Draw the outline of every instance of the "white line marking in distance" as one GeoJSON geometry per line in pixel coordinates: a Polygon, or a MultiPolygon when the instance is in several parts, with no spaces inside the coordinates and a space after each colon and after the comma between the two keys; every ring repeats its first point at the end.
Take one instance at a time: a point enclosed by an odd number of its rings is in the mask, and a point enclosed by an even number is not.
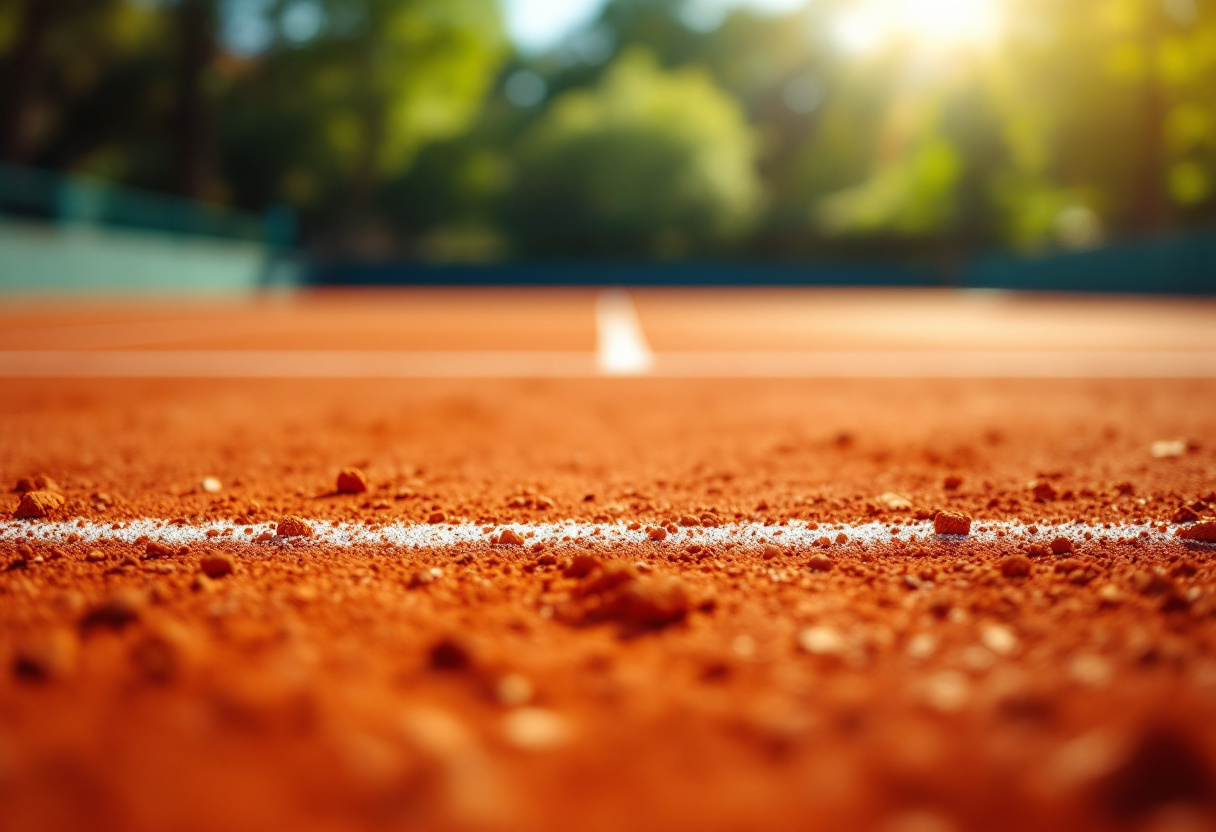
{"type": "Polygon", "coordinates": [[[597,353],[597,365],[602,374],[615,376],[628,375],[643,375],[652,371],[655,361],[645,337],[632,301],[624,291],[610,290],[601,293],[596,301],[597,353]]]}
{"type": "Polygon", "coordinates": [[[673,377],[876,378],[1216,378],[1216,352],[1186,351],[955,351],[728,352],[666,352],[657,356],[655,375],[673,377]]]}
{"type": "Polygon", "coordinates": [[[601,352],[515,351],[232,351],[164,350],[124,351],[0,351],[0,378],[318,378],[585,378],[639,375],[667,378],[877,379],[988,378],[1029,379],[1216,379],[1216,352],[1055,351],[1051,352],[978,351],[894,352],[683,352],[651,353],[642,341],[620,334],[601,338],[601,352]]]}

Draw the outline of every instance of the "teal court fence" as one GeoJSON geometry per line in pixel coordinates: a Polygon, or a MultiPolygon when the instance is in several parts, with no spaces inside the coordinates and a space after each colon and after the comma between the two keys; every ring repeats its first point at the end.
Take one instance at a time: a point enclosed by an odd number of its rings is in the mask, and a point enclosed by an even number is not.
{"type": "Polygon", "coordinates": [[[98,180],[0,164],[0,291],[12,293],[184,291],[206,293],[250,290],[261,286],[299,283],[301,265],[291,251],[295,230],[292,212],[280,207],[259,215],[149,192],[117,187],[98,180]]]}
{"type": "Polygon", "coordinates": [[[97,180],[0,164],[0,293],[170,291],[207,292],[241,291],[280,285],[357,286],[437,285],[802,286],[914,287],[933,286],[1034,291],[1101,292],[1216,296],[1216,231],[1194,231],[1153,239],[1119,242],[1086,251],[1028,256],[997,254],[967,257],[947,271],[899,264],[714,262],[700,263],[542,263],[442,264],[415,262],[362,263],[351,259],[307,260],[292,249],[296,228],[292,212],[282,207],[255,214],[159,194],[118,187],[97,180]]]}

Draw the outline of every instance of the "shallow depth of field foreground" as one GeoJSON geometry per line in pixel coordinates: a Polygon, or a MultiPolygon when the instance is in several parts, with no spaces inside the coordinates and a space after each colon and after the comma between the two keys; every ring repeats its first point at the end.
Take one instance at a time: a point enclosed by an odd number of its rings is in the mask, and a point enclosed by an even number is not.
{"type": "Polygon", "coordinates": [[[197,303],[7,302],[0,315],[0,823],[4,832],[214,830],[859,830],[929,832],[1120,829],[1189,832],[1216,829],[1216,307],[1209,301],[1079,299],[943,292],[413,291],[197,303]]]}

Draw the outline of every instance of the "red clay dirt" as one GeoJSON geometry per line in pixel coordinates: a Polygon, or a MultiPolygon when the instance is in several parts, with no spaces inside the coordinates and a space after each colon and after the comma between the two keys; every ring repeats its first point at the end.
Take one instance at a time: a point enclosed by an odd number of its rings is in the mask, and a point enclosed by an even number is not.
{"type": "MultiPolygon", "coordinates": [[[[1216,381],[814,381],[605,379],[457,381],[0,380],[0,483],[49,476],[65,503],[19,530],[56,520],[113,525],[150,517],[193,527],[211,520],[277,525],[281,536],[233,535],[149,555],[149,543],[0,541],[0,830],[664,829],[1052,830],[1216,828],[1216,551],[1195,531],[1158,543],[1121,528],[1208,529],[1216,517],[1216,381]],[[324,521],[482,525],[485,541],[432,549],[325,545],[303,531],[324,521]],[[593,537],[552,545],[504,536],[503,524],[566,520],[634,524],[648,543],[607,543],[593,537]],[[916,541],[863,545],[844,532],[807,547],[782,544],[782,523],[917,523],[916,541]],[[691,545],[690,532],[742,521],[768,524],[765,545],[691,545]],[[970,535],[932,535],[938,513],[970,519],[970,535]],[[1033,531],[981,537],[997,521],[1022,521],[1033,531]],[[1153,456],[1153,442],[1180,439],[1181,456],[1153,456]]],[[[27,496],[14,491],[0,501],[9,517],[27,496]]]]}

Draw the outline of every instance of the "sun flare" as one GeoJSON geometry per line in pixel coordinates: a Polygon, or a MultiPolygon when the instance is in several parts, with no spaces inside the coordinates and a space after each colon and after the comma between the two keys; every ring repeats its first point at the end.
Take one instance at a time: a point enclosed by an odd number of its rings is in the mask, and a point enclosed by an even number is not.
{"type": "Polygon", "coordinates": [[[1002,0],[865,0],[841,15],[837,22],[835,37],[843,47],[855,52],[868,52],[892,40],[910,39],[924,46],[938,48],[983,44],[1000,34],[1002,0]]]}
{"type": "Polygon", "coordinates": [[[894,0],[890,3],[899,27],[914,35],[931,41],[954,42],[986,40],[994,35],[999,27],[998,0],[894,0]]]}

